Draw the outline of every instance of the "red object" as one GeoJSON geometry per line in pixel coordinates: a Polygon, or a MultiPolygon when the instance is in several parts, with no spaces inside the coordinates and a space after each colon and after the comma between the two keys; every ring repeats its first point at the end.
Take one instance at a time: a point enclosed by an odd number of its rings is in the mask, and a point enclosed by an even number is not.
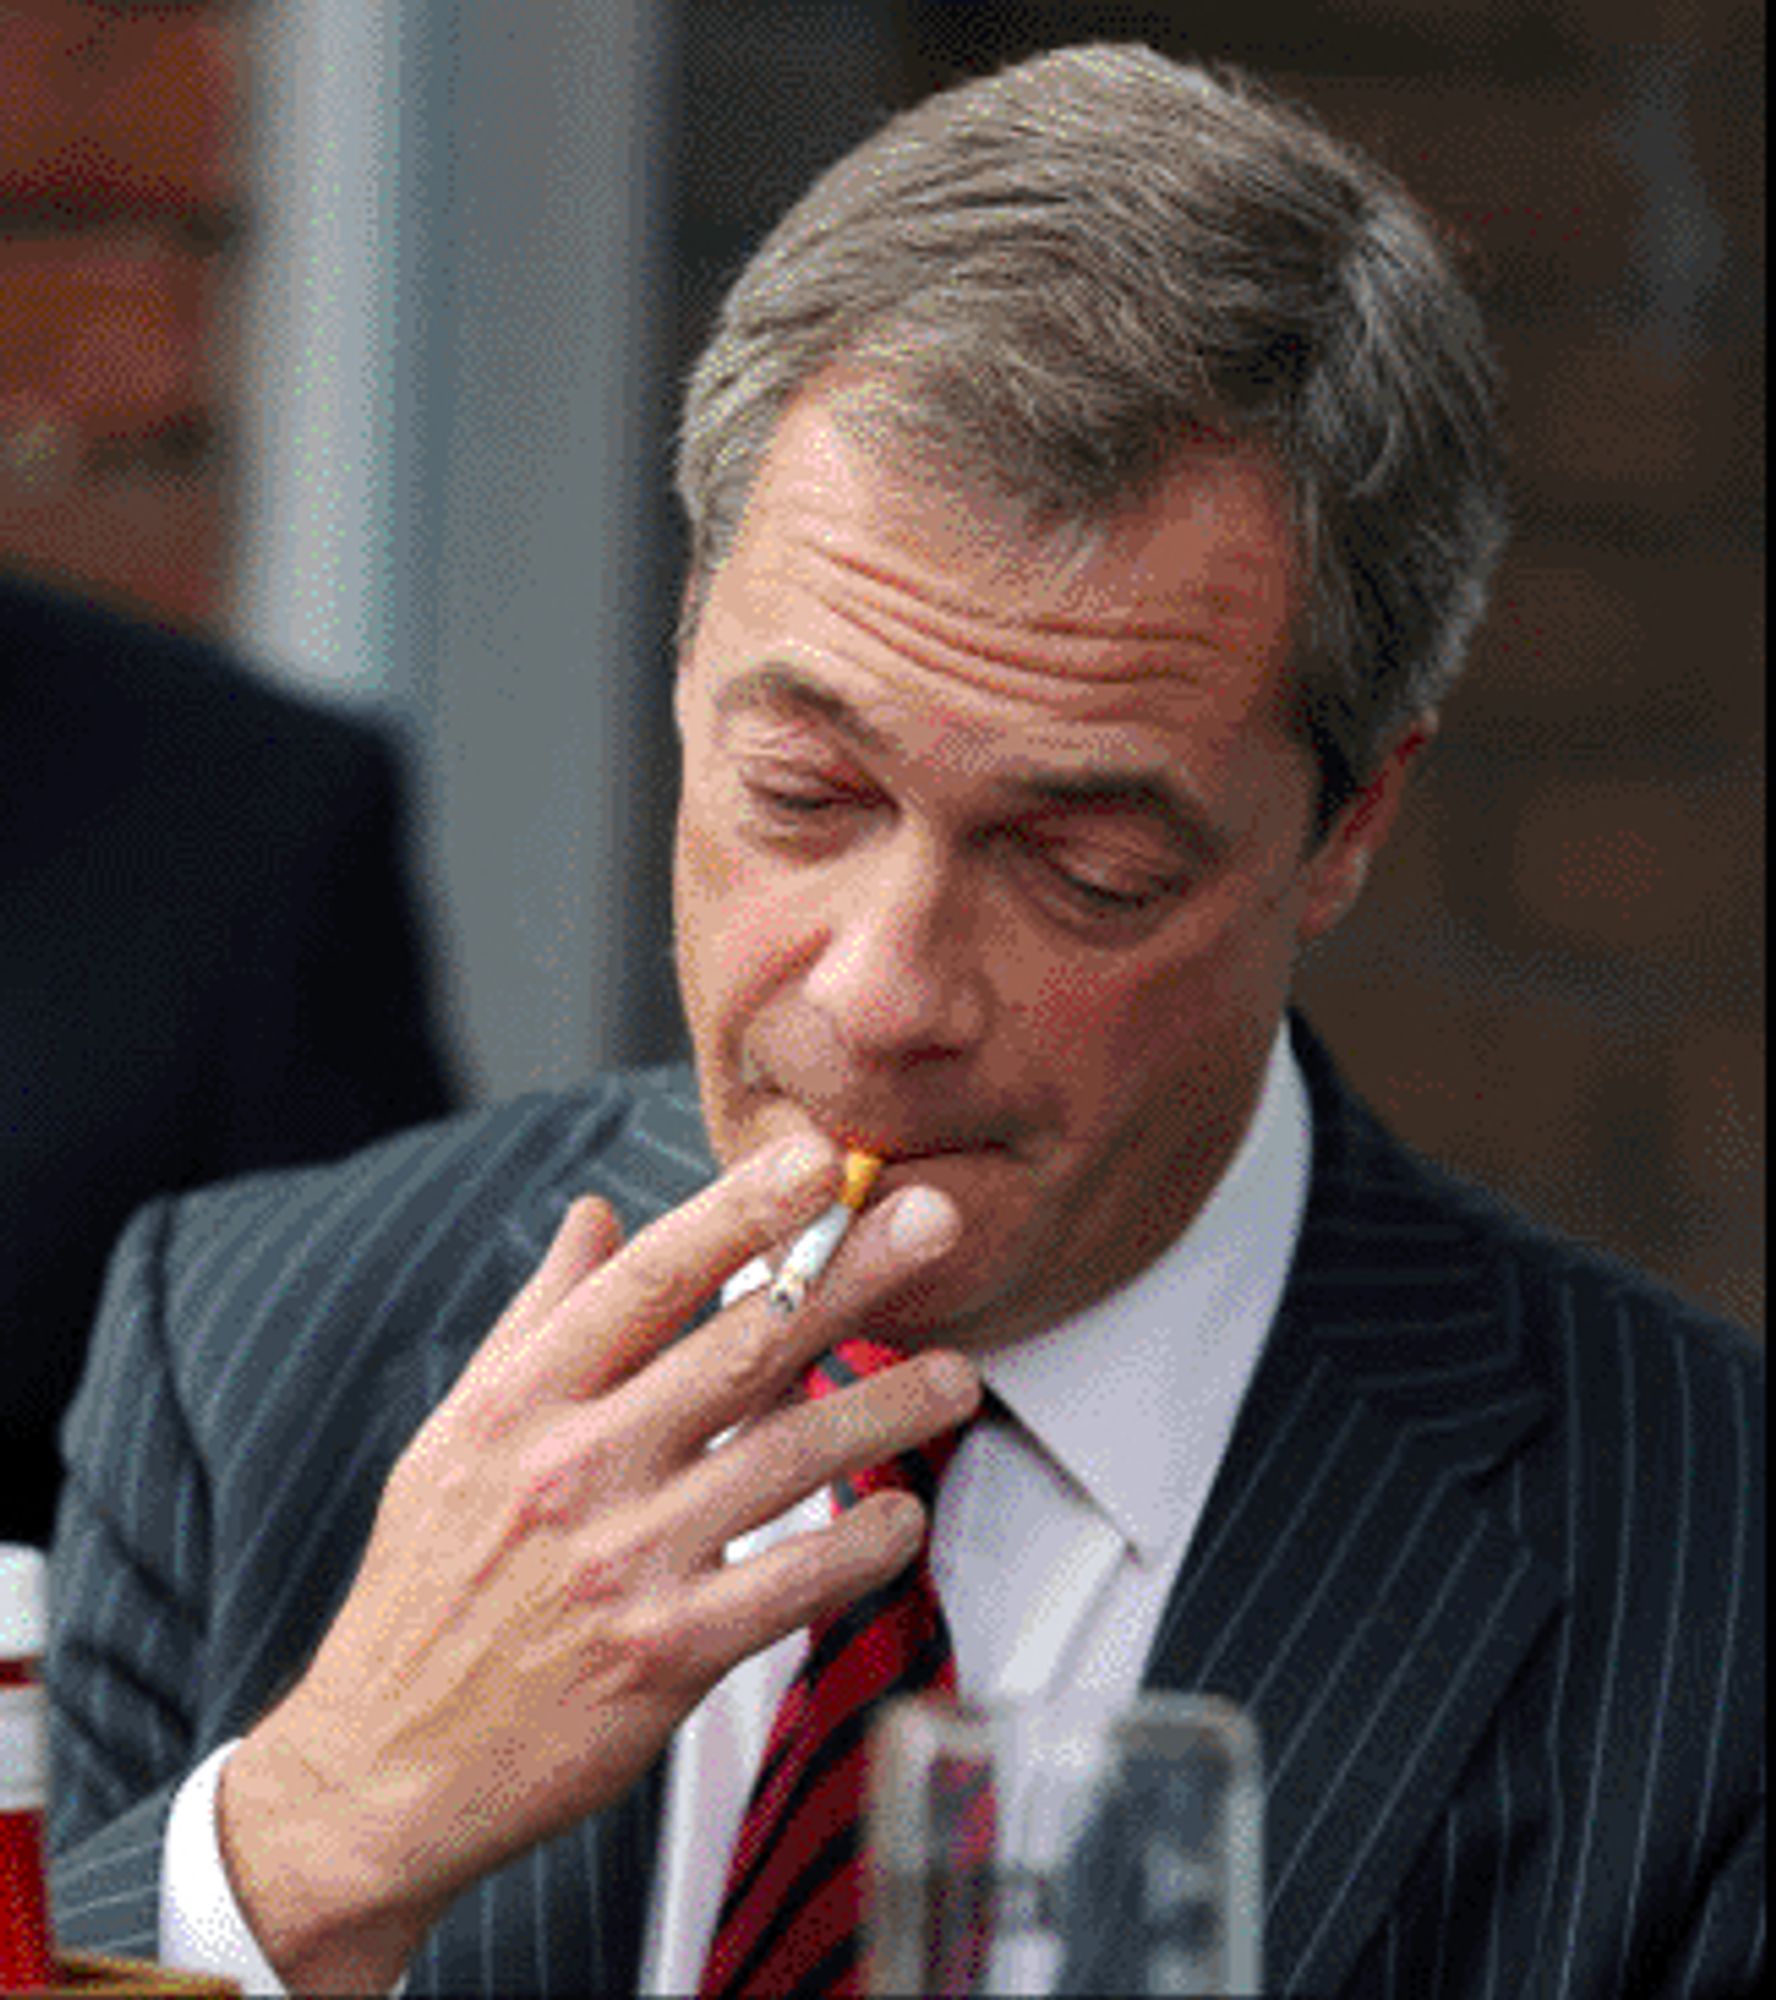
{"type": "MultiPolygon", "coordinates": [[[[808,1659],[782,1699],[729,1867],[726,1892],[700,1985],[703,1996],[798,1990],[855,1995],[861,1981],[862,1829],[867,1727],[876,1709],[891,1697],[929,1691],[955,1692],[955,1660],[927,1560],[923,1556],[893,1581],[845,1610],[810,1625],[808,1659]]],[[[837,1486],[842,1506],[880,1490],[912,1490],[929,1505],[960,1434],[956,1432],[837,1486]]],[[[809,1375],[809,1394],[825,1395],[905,1358],[876,1342],[844,1341],[809,1375]]]]}
{"type": "Polygon", "coordinates": [[[32,1813],[0,1813],[0,1991],[12,1993],[56,1986],[59,1976],[50,1942],[48,1912],[44,1889],[45,1867],[41,1814],[32,1813]]]}
{"type": "MultiPolygon", "coordinates": [[[[35,1792],[34,1771],[8,1761],[0,1767],[0,1799],[10,1806],[0,1812],[0,1992],[11,1994],[56,1986],[60,1978],[53,1950],[47,1896],[42,1799],[12,1810],[9,1803],[23,1792],[35,1792]]],[[[32,1714],[42,1697],[34,1660],[0,1659],[0,1754],[25,1743],[33,1729],[41,1730],[41,1716],[32,1714]]]]}

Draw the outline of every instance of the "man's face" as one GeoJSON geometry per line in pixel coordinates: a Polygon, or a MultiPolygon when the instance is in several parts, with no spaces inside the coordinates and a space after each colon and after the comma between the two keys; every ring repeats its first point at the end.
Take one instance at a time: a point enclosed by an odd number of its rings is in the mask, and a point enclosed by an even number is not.
{"type": "Polygon", "coordinates": [[[1152,500],[1085,545],[1031,535],[981,494],[879,456],[820,393],[791,407],[762,468],[731,555],[711,581],[676,691],[685,767],[676,852],[677,955],[708,1128],[724,1162],[809,1125],[888,1156],[884,1187],[917,1178],[948,1191],[964,1217],[961,1244],[871,1321],[872,1333],[985,1347],[1025,1334],[1124,1284],[1176,1236],[1211,1189],[1247,1124],[1302,942],[1337,918],[1389,813],[1348,817],[1317,852],[1310,846],[1315,768],[1287,721],[1287,641],[1296,585],[1284,487],[1266,461],[1211,438],[1189,448],[1152,500]]]}

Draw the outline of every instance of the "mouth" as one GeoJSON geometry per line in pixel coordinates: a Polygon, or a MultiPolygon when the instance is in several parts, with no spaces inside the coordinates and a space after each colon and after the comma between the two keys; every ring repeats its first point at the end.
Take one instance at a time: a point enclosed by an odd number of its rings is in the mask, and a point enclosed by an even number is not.
{"type": "Polygon", "coordinates": [[[940,1137],[904,1132],[842,1120],[816,1120],[823,1128],[847,1147],[877,1155],[884,1161],[884,1171],[946,1159],[1006,1153],[1009,1149],[1003,1142],[983,1137],[940,1137]]]}
{"type": "Polygon", "coordinates": [[[772,1101],[795,1112],[848,1149],[875,1154],[890,1169],[963,1156],[1008,1155],[1013,1149],[1002,1124],[991,1127],[945,1119],[918,1120],[895,1114],[859,1115],[814,1093],[790,1089],[752,1063],[746,1064],[742,1079],[745,1089],[759,1101],[772,1101]]]}

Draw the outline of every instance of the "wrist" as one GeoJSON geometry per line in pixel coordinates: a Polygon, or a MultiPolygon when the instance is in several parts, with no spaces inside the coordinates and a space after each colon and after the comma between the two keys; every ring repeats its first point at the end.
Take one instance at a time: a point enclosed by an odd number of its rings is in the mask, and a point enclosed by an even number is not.
{"type": "Polygon", "coordinates": [[[371,1834],[357,1802],[276,1728],[274,1717],[240,1743],[221,1770],[216,1809],[217,1839],[233,1895],[260,1949],[289,1991],[319,1994],[385,1992],[396,1984],[442,1906],[414,1894],[408,1874],[371,1834]]]}

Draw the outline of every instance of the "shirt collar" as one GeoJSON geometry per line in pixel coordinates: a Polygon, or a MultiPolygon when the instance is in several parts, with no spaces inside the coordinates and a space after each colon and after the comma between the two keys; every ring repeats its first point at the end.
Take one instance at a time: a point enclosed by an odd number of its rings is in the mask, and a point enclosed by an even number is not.
{"type": "Polygon", "coordinates": [[[1176,1241],[1127,1286],[1050,1329],[982,1357],[981,1372],[990,1391],[1085,1491],[1144,1562],[1169,1557],[1178,1521],[1199,1515],[1282,1296],[1305,1208],[1310,1151],[1309,1100],[1284,1027],[1272,1048],[1257,1105],[1245,1135],[1208,1200],[1176,1241]]]}

